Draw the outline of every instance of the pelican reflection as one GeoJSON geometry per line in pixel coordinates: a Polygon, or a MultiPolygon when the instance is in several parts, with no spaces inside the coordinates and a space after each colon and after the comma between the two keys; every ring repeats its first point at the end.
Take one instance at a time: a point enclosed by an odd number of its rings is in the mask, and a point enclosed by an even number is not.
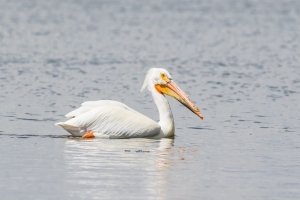
{"type": "Polygon", "coordinates": [[[167,181],[167,171],[172,165],[170,157],[173,147],[174,140],[169,138],[163,138],[159,140],[141,138],[137,139],[121,140],[123,139],[110,140],[96,139],[92,140],[70,139],[66,140],[64,152],[65,164],[67,172],[66,181],[77,189],[68,192],[70,196],[81,196],[85,199],[100,198],[111,198],[119,196],[121,194],[128,196],[132,195],[139,196],[144,199],[152,198],[164,199],[165,189],[167,181]]]}

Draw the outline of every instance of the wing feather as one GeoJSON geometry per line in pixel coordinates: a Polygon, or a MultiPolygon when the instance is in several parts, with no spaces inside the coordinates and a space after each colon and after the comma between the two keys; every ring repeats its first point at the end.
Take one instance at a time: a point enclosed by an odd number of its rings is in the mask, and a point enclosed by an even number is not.
{"type": "Polygon", "coordinates": [[[87,101],[81,104],[81,107],[78,108],[70,112],[65,115],[66,118],[72,118],[89,111],[93,109],[94,108],[104,106],[114,106],[123,108],[127,109],[131,109],[126,105],[120,102],[111,100],[100,100],[96,101],[87,101]]]}
{"type": "Polygon", "coordinates": [[[96,103],[94,102],[90,103],[86,102],[81,106],[88,107],[87,105],[94,105],[84,111],[82,110],[73,117],[65,122],[57,123],[71,133],[73,135],[77,136],[81,136],[85,131],[90,130],[94,131],[97,137],[120,138],[147,137],[151,137],[160,133],[160,125],[156,122],[142,114],[130,108],[124,104],[118,102],[116,103],[105,104],[104,102],[96,103]],[[66,129],[72,126],[72,131],[66,129]]]}

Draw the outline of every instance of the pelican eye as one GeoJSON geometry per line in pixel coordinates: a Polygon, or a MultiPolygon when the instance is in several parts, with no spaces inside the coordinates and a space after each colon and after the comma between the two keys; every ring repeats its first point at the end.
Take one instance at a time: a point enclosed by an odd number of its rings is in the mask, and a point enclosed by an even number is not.
{"type": "Polygon", "coordinates": [[[167,82],[167,83],[171,81],[170,80],[165,73],[161,73],[161,79],[167,82]]]}

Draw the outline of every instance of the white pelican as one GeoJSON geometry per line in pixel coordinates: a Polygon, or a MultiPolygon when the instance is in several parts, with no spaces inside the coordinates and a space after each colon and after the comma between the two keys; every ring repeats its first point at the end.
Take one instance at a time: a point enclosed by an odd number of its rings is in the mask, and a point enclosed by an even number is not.
{"type": "Polygon", "coordinates": [[[69,119],[64,122],[56,123],[74,136],[80,136],[84,138],[104,137],[105,138],[144,138],[142,137],[159,138],[170,137],[174,136],[175,129],[173,116],[168,102],[164,94],[168,95],[176,99],[203,120],[204,118],[199,109],[188,97],[174,82],[171,76],[167,70],[160,68],[152,68],[147,72],[141,91],[142,91],[146,88],[150,91],[152,95],[159,112],[160,121],[156,122],[144,115],[136,111],[122,103],[116,101],[108,100],[90,101],[82,103],[79,108],[64,115],[69,119]]]}

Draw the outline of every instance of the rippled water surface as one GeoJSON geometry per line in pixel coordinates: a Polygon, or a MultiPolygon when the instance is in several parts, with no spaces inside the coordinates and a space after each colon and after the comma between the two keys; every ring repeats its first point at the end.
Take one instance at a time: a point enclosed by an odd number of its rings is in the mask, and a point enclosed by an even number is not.
{"type": "Polygon", "coordinates": [[[300,1],[254,0],[250,1],[230,0],[196,1],[191,0],[141,1],[134,0],[126,1],[56,1],[8,1],[0,0],[0,189],[1,199],[224,199],[300,199],[300,43],[300,1]],[[63,119],[63,115],[87,100],[110,99],[121,101],[158,121],[158,114],[150,95],[139,92],[147,69],[154,66],[165,67],[172,73],[174,79],[202,109],[206,119],[201,121],[177,102],[170,100],[176,124],[176,135],[175,139],[83,140],[71,137],[53,124],[63,119]]]}

